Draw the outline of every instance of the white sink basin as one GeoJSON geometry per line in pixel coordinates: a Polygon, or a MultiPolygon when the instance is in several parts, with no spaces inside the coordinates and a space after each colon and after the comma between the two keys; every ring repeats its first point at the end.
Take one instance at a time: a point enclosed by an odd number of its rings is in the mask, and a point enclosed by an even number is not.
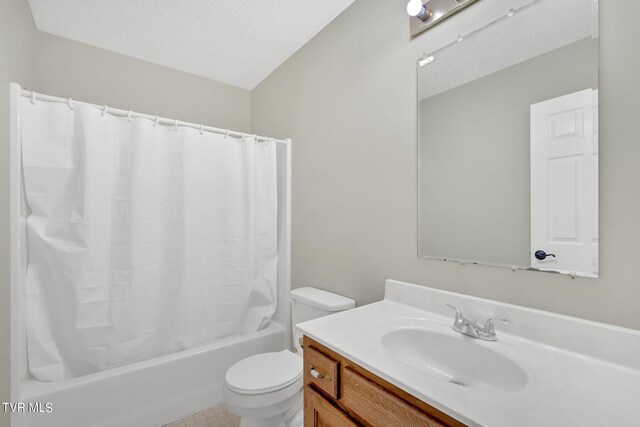
{"type": "Polygon", "coordinates": [[[466,387],[482,390],[506,392],[520,389],[526,385],[528,380],[526,372],[519,366],[507,357],[485,347],[493,343],[480,344],[474,339],[461,334],[449,335],[421,328],[400,328],[387,333],[381,338],[383,347],[395,358],[404,364],[423,373],[440,380],[466,387]]]}

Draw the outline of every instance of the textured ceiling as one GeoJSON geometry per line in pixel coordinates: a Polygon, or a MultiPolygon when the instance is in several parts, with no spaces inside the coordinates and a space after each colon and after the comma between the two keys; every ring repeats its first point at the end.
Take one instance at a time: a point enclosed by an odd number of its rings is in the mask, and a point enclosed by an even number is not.
{"type": "Polygon", "coordinates": [[[116,0],[29,0],[37,28],[41,31],[201,76],[247,89],[252,89],[350,5],[353,0],[116,0]]]}
{"type": "Polygon", "coordinates": [[[586,38],[598,36],[598,2],[593,0],[538,0],[530,6],[521,10],[513,16],[488,26],[460,42],[456,42],[433,54],[435,60],[419,69],[419,99],[421,100],[504,69],[524,61],[586,38]]]}

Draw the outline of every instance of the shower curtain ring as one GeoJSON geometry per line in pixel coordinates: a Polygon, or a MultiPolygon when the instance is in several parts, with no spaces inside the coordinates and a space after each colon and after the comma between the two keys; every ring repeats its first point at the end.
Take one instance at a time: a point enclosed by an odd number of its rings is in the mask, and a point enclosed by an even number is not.
{"type": "Polygon", "coordinates": [[[174,130],[177,131],[178,129],[178,122],[177,118],[174,122],[174,130]]]}
{"type": "Polygon", "coordinates": [[[132,121],[132,110],[129,110],[127,117],[129,122],[131,123],[132,121]]]}
{"type": "Polygon", "coordinates": [[[199,131],[202,136],[204,133],[204,125],[202,124],[201,123],[199,131]]]}
{"type": "Polygon", "coordinates": [[[31,102],[34,106],[35,105],[36,99],[36,92],[34,91],[31,92],[31,98],[30,96],[31,102]]]}
{"type": "Polygon", "coordinates": [[[67,105],[70,110],[74,110],[75,106],[74,107],[73,100],[70,98],[68,98],[67,103],[67,105]]]}
{"type": "Polygon", "coordinates": [[[103,108],[102,111],[101,116],[105,116],[106,112],[107,114],[107,110],[108,108],[106,104],[102,106],[104,107],[103,108]]]}
{"type": "Polygon", "coordinates": [[[153,126],[156,127],[159,123],[159,117],[160,116],[156,115],[154,121],[153,126]]]}
{"type": "Polygon", "coordinates": [[[227,139],[229,137],[230,131],[228,128],[226,132],[225,139],[227,139]]]}

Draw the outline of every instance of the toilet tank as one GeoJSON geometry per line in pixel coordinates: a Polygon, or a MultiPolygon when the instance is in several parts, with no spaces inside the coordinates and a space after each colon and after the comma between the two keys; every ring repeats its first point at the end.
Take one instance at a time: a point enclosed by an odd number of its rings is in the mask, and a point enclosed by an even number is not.
{"type": "Polygon", "coordinates": [[[292,317],[294,344],[297,350],[300,351],[299,339],[302,337],[302,333],[297,330],[297,324],[342,311],[355,308],[355,300],[337,294],[310,287],[304,287],[291,290],[290,297],[292,301],[292,305],[291,309],[292,317]]]}

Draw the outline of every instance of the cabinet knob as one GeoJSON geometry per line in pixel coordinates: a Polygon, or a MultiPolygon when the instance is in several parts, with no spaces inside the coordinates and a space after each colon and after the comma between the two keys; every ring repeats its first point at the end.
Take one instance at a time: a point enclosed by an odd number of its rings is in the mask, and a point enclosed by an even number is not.
{"type": "Polygon", "coordinates": [[[326,375],[322,374],[314,368],[312,367],[310,372],[313,377],[320,379],[324,378],[325,376],[326,375]]]}

